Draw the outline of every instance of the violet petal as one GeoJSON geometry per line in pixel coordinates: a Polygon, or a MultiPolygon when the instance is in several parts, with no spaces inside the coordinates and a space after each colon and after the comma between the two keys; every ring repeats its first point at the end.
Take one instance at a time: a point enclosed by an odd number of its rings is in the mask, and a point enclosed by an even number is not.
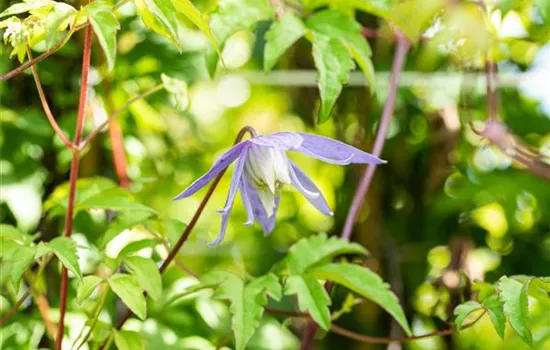
{"type": "Polygon", "coordinates": [[[333,214],[321,192],[313,182],[297,165],[290,161],[291,167],[291,178],[294,186],[303,194],[306,199],[322,213],[328,216],[332,216],[333,214]]]}
{"type": "Polygon", "coordinates": [[[222,214],[222,221],[220,231],[218,236],[215,241],[208,244],[211,246],[217,246],[224,238],[227,227],[229,216],[231,212],[236,195],[243,172],[244,166],[246,160],[247,150],[245,149],[242,153],[236,164],[234,172],[232,176],[231,182],[227,198],[225,204],[224,208],[218,211],[218,212],[222,214]]]}
{"type": "Polygon", "coordinates": [[[229,166],[241,153],[249,147],[248,140],[235,145],[227,151],[216,160],[210,170],[201,177],[194,182],[187,188],[181,193],[172,200],[177,200],[185,198],[190,196],[199,190],[203,187],[215,177],[223,170],[229,166]]]}
{"type": "Polygon", "coordinates": [[[299,133],[303,140],[302,144],[295,150],[328,163],[340,165],[345,165],[354,163],[369,164],[379,164],[386,163],[386,161],[339,141],[325,137],[311,134],[299,133]]]}

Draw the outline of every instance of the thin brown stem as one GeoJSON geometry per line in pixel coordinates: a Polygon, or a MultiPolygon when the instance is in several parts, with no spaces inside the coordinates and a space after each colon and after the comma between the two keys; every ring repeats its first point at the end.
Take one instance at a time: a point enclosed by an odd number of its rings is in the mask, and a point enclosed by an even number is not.
{"type": "MultiPolygon", "coordinates": [[[[225,168],[216,176],[206,194],[189,223],[176,243],[169,252],[167,257],[159,268],[159,272],[162,274],[170,264],[174,260],[182,246],[189,236],[201,215],[205,207],[226,170],[225,168]]],[[[254,129],[248,126],[246,126],[241,129],[236,138],[234,144],[240,143],[247,132],[252,136],[256,136],[257,135],[254,129]]],[[[127,310],[125,315],[120,319],[116,326],[119,330],[132,315],[132,311],[127,310]]]]}
{"type": "MultiPolygon", "coordinates": [[[[37,65],[32,65],[31,69],[34,79],[39,95],[44,111],[51,126],[60,139],[61,139],[67,148],[71,149],[75,148],[74,144],[66,137],[63,131],[59,126],[51,111],[44,92],[37,69],[37,65]]],[[[31,51],[27,46],[27,53],[28,57],[32,60],[32,55],[31,51]]]]}
{"type": "MultiPolygon", "coordinates": [[[[90,63],[92,40],[93,31],[91,26],[87,26],[84,43],[79,105],[74,141],[74,145],[78,145],[82,138],[82,134],[85,118],[87,100],[88,84],[88,76],[90,68],[90,63]]],[[[76,192],[76,184],[78,177],[80,154],[78,150],[73,150],[73,154],[71,162],[68,197],[64,237],[71,237],[73,225],[74,208],[76,192]]],[[[56,340],[56,350],[61,350],[64,332],[64,322],[66,310],[68,283],[68,273],[66,267],[63,266],[61,271],[60,300],[60,316],[56,340]]]]}
{"type": "MultiPolygon", "coordinates": [[[[32,60],[29,56],[29,61],[14,69],[0,76],[0,81],[7,80],[17,75],[48,57],[63,47],[71,37],[73,33],[81,29],[90,25],[88,21],[74,27],[68,31],[66,35],[62,38],[60,42],[53,47],[46,51],[32,60]]],[[[117,4],[113,7],[113,11],[117,10],[130,0],[124,0],[117,4]]]]}
{"type": "MultiPolygon", "coordinates": [[[[416,336],[397,338],[375,337],[361,334],[345,329],[339,326],[333,324],[331,327],[331,331],[333,332],[351,339],[366,343],[376,344],[401,343],[405,343],[427,338],[439,336],[444,336],[453,334],[458,331],[456,328],[452,328],[441,330],[439,330],[422,335],[416,336]]],[[[486,313],[484,310],[476,319],[460,328],[460,331],[464,330],[471,327],[477,323],[486,313]]]]}
{"type": "MultiPolygon", "coordinates": [[[[389,90],[388,94],[381,117],[374,144],[371,153],[377,157],[381,154],[387,135],[390,123],[393,115],[399,80],[399,76],[404,66],[407,53],[410,47],[410,43],[407,38],[401,35],[397,43],[396,51],[393,62],[392,71],[390,78],[389,90]]],[[[351,235],[354,224],[369,188],[377,165],[373,164],[369,164],[363,175],[360,183],[351,204],[341,235],[342,238],[349,239],[351,235]]]]}
{"type": "MultiPolygon", "coordinates": [[[[340,335],[356,340],[367,343],[377,344],[400,343],[404,343],[422,339],[453,334],[453,333],[467,329],[475,325],[486,313],[486,311],[484,311],[473,321],[464,325],[460,329],[450,328],[442,330],[437,330],[426,334],[415,336],[394,338],[392,337],[377,337],[360,334],[346,329],[340,326],[333,324],[331,326],[331,331],[340,335]]],[[[310,318],[309,314],[304,312],[283,310],[270,308],[265,308],[264,311],[270,314],[290,317],[305,318],[310,318]]]]}
{"type": "MultiPolygon", "coordinates": [[[[3,326],[15,313],[19,307],[31,294],[34,288],[34,281],[28,283],[28,288],[24,295],[19,298],[16,302],[0,320],[0,326],[3,326]]],[[[43,261],[40,265],[40,267],[36,275],[36,278],[41,275],[47,265],[52,259],[52,254],[46,258],[45,257],[43,261]]],[[[46,321],[45,319],[45,323],[47,323],[46,321]]]]}
{"type": "MultiPolygon", "coordinates": [[[[395,105],[400,74],[404,66],[407,54],[411,45],[410,41],[402,34],[398,33],[397,42],[390,79],[388,94],[381,117],[376,136],[373,148],[371,153],[376,156],[380,156],[387,136],[395,105]]],[[[350,206],[342,232],[341,237],[349,240],[358,214],[361,208],[371,183],[377,165],[373,164],[369,164],[366,169],[350,206]]],[[[306,326],[302,339],[301,350],[305,350],[310,349],[317,326],[311,319],[306,326]]],[[[325,286],[326,289],[330,289],[332,283],[328,282],[325,286]]]]}
{"type": "Polygon", "coordinates": [[[110,121],[116,118],[130,106],[131,104],[152,94],[163,89],[165,85],[160,84],[138,95],[131,99],[123,106],[114,112],[100,125],[93,130],[82,142],[78,144],[78,148],[82,151],[104,128],[108,125],[110,121]]]}
{"type": "Polygon", "coordinates": [[[491,62],[488,58],[485,65],[486,77],[486,87],[487,101],[489,120],[493,122],[498,119],[498,93],[495,86],[498,86],[498,67],[495,62],[491,62]]]}
{"type": "Polygon", "coordinates": [[[18,309],[25,301],[30,295],[30,291],[28,288],[26,291],[16,302],[0,319],[0,327],[3,327],[12,316],[16,313],[18,309]]]}
{"type": "Polygon", "coordinates": [[[29,61],[14,69],[13,70],[2,75],[0,75],[0,81],[7,80],[19,74],[28,68],[33,66],[51,55],[63,47],[70,38],[75,31],[82,27],[75,27],[69,31],[61,41],[53,47],[35,58],[31,58],[29,55],[29,61]]]}

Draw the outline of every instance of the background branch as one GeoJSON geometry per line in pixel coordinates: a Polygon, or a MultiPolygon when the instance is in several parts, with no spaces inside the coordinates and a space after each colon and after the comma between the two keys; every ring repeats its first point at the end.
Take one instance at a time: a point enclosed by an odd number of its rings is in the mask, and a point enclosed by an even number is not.
{"type": "Polygon", "coordinates": [[[165,85],[159,84],[148,90],[138,95],[131,99],[123,106],[114,112],[101,124],[97,127],[80,143],[78,145],[79,150],[82,151],[111,121],[119,116],[123,112],[133,103],[163,89],[165,85]]]}
{"type": "MultiPolygon", "coordinates": [[[[393,113],[395,104],[400,73],[404,67],[406,56],[411,44],[409,40],[403,35],[399,33],[393,62],[392,71],[390,78],[390,87],[381,117],[373,148],[371,153],[379,157],[383,148],[393,113]]],[[[350,239],[353,227],[356,219],[372,180],[377,165],[369,164],[366,169],[351,204],[341,235],[345,239],[350,239]]],[[[311,319],[306,326],[302,339],[301,350],[305,350],[310,349],[317,326],[311,319]]],[[[331,283],[326,283],[325,288],[330,289],[331,283]]]]}

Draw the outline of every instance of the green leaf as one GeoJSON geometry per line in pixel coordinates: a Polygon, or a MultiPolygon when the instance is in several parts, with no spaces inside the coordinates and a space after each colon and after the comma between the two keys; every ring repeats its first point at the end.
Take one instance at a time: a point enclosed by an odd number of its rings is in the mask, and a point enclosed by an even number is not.
{"type": "Polygon", "coordinates": [[[44,30],[46,34],[45,33],[45,38],[46,48],[50,48],[54,45],[60,31],[64,31],[69,24],[69,18],[75,14],[76,10],[68,11],[59,10],[58,8],[54,8],[47,16],[45,20],[45,26],[44,30]]]}
{"type": "Polygon", "coordinates": [[[141,350],[145,348],[142,341],[142,337],[139,333],[131,331],[113,329],[114,341],[116,346],[118,350],[141,350]]]}
{"type": "Polygon", "coordinates": [[[124,213],[117,215],[99,241],[98,246],[103,249],[107,244],[110,241],[124,230],[129,229],[145,222],[153,215],[153,213],[144,211],[137,212],[132,212],[124,213]]]}
{"type": "Polygon", "coordinates": [[[21,3],[17,3],[11,6],[1,13],[0,14],[0,18],[30,11],[47,7],[53,8],[56,3],[55,1],[47,0],[26,0],[21,3]]]}
{"type": "MultiPolygon", "coordinates": [[[[216,10],[211,16],[210,23],[210,27],[217,42],[222,48],[225,42],[230,36],[238,31],[245,30],[252,30],[256,23],[265,20],[271,20],[274,16],[274,11],[268,0],[220,0],[216,10]]],[[[215,71],[217,63],[217,56],[216,51],[213,46],[207,49],[207,55],[206,59],[209,72],[212,76],[215,71]]]]}
{"type": "Polygon", "coordinates": [[[176,14],[176,10],[174,6],[170,0],[144,0],[147,7],[156,17],[164,26],[169,32],[171,36],[175,41],[179,43],[178,27],[178,23],[176,14]]]}
{"type": "Polygon", "coordinates": [[[489,314],[490,319],[498,335],[504,340],[506,322],[506,318],[503,311],[503,306],[497,295],[493,295],[483,300],[483,306],[485,307],[489,314]]]}
{"type": "Polygon", "coordinates": [[[168,219],[159,220],[160,225],[159,230],[163,237],[167,238],[171,245],[177,244],[176,243],[187,226],[187,224],[179,220],[171,218],[166,218],[168,219]]]}
{"type": "Polygon", "coordinates": [[[496,293],[496,288],[492,284],[485,282],[477,281],[472,284],[472,291],[476,292],[477,294],[477,299],[478,301],[483,303],[485,299],[496,293]]]}
{"type": "Polygon", "coordinates": [[[147,291],[153,300],[157,300],[161,297],[162,291],[162,279],[157,266],[153,260],[137,256],[133,256],[129,257],[125,257],[124,261],[133,272],[135,274],[137,281],[144,290],[147,291]]]}
{"type": "Polygon", "coordinates": [[[497,287],[500,293],[500,299],[503,303],[503,307],[504,315],[507,316],[512,327],[518,334],[528,345],[533,346],[533,340],[531,331],[529,327],[528,299],[527,294],[527,283],[521,283],[514,279],[503,276],[498,282],[497,287]]]}
{"type": "Polygon", "coordinates": [[[85,276],[78,284],[77,289],[77,303],[80,304],[92,294],[96,287],[104,281],[102,278],[94,275],[85,276]]]}
{"type": "Polygon", "coordinates": [[[395,1],[389,0],[350,0],[350,5],[356,9],[387,19],[391,16],[392,8],[395,1]]]}
{"type": "Polygon", "coordinates": [[[329,305],[331,304],[331,300],[327,292],[323,286],[315,277],[307,275],[301,276],[289,276],[286,281],[285,288],[285,295],[297,295],[299,308],[301,311],[308,312],[316,323],[327,332],[330,328],[330,322],[331,324],[329,305]]]}
{"type": "Polygon", "coordinates": [[[267,302],[267,299],[265,299],[264,294],[269,295],[273,300],[279,301],[282,297],[282,288],[276,275],[272,273],[267,274],[256,278],[248,283],[246,287],[246,291],[252,295],[255,293],[259,294],[264,306],[267,302]]]}
{"type": "Polygon", "coordinates": [[[79,279],[82,279],[82,274],[78,262],[77,247],[76,242],[71,239],[67,237],[58,237],[47,243],[41,243],[38,247],[35,258],[36,259],[50,252],[53,252],[64,266],[70,271],[79,277],[79,279]]]}
{"type": "Polygon", "coordinates": [[[16,287],[20,279],[23,274],[28,267],[34,262],[37,249],[36,247],[19,246],[13,253],[12,258],[10,261],[11,263],[5,265],[9,265],[9,271],[11,271],[11,276],[12,282],[16,287]]]}
{"type": "Polygon", "coordinates": [[[233,315],[232,322],[232,326],[236,341],[236,350],[243,350],[257,328],[267,302],[266,294],[277,299],[281,296],[282,292],[277,277],[273,274],[269,274],[258,278],[252,281],[245,286],[243,280],[236,275],[228,272],[215,272],[203,279],[203,283],[219,283],[219,287],[215,289],[213,298],[229,300],[230,304],[230,310],[233,315]]]}
{"type": "Polygon", "coordinates": [[[275,65],[280,56],[291,46],[306,33],[306,28],[301,19],[296,16],[291,12],[287,12],[280,20],[273,23],[270,29],[265,35],[266,43],[264,49],[264,71],[267,72],[271,70],[275,65]]]}
{"type": "Polygon", "coordinates": [[[133,313],[137,315],[140,319],[144,320],[146,316],[146,302],[143,294],[143,290],[133,276],[127,274],[115,273],[108,280],[109,285],[113,291],[133,313]]]}
{"type": "Polygon", "coordinates": [[[105,193],[101,193],[97,195],[92,197],[85,200],[76,207],[75,210],[94,209],[101,209],[117,211],[143,211],[151,213],[157,213],[154,209],[140,203],[134,202],[125,197],[121,196],[113,195],[106,195],[105,193]]]}
{"type": "Polygon", "coordinates": [[[21,245],[16,242],[17,241],[7,239],[3,237],[0,237],[0,258],[4,261],[6,261],[13,260],[13,256],[14,256],[17,250],[21,245]]]}
{"type": "Polygon", "coordinates": [[[333,259],[334,257],[345,254],[352,254],[365,255],[368,253],[366,249],[360,245],[335,236],[328,238],[326,234],[322,233],[302,239],[293,245],[286,256],[279,265],[288,268],[290,274],[301,274],[305,272],[311,267],[317,264],[326,263],[333,259]]]}
{"type": "Polygon", "coordinates": [[[375,71],[371,59],[372,52],[367,40],[362,36],[361,32],[362,28],[360,24],[352,18],[340,12],[332,10],[326,10],[315,13],[307,22],[307,26],[315,32],[328,36],[328,37],[341,40],[346,46],[353,57],[363,72],[368,82],[371,89],[374,89],[375,71]]]}
{"type": "Polygon", "coordinates": [[[116,57],[116,33],[120,28],[119,23],[114,14],[112,7],[104,1],[94,1],[85,6],[85,10],[89,20],[107,59],[109,70],[112,70],[114,66],[116,57]]]}
{"type": "Polygon", "coordinates": [[[318,120],[321,122],[328,120],[331,114],[337,98],[342,90],[342,86],[348,82],[349,76],[349,72],[355,67],[351,56],[344,44],[340,41],[318,33],[313,33],[313,56],[316,67],[318,71],[318,83],[321,99],[321,103],[318,120]]]}
{"type": "Polygon", "coordinates": [[[483,306],[476,301],[471,300],[457,306],[454,311],[455,321],[456,327],[459,331],[463,326],[465,320],[471,313],[475,311],[482,310],[483,306]]]}
{"type": "MultiPolygon", "coordinates": [[[[77,181],[76,190],[77,194],[76,201],[77,205],[88,198],[92,197],[102,192],[110,191],[114,191],[118,189],[118,185],[112,181],[112,180],[100,177],[92,177],[90,178],[82,178],[77,181]]],[[[55,216],[64,215],[67,207],[69,187],[69,183],[67,182],[57,186],[53,192],[44,203],[43,206],[44,211],[50,211],[49,216],[55,216]]]]}
{"type": "Polygon", "coordinates": [[[176,108],[181,111],[184,111],[188,109],[190,101],[189,100],[188,86],[186,82],[178,79],[172,78],[164,74],[161,74],[161,78],[163,82],[165,88],[174,98],[176,102],[176,108]]]}
{"type": "Polygon", "coordinates": [[[23,233],[17,228],[11,225],[4,224],[0,224],[0,239],[6,239],[19,242],[22,242],[26,240],[26,235],[23,233]]]}
{"type": "Polygon", "coordinates": [[[179,300],[180,299],[205,289],[214,289],[219,286],[220,282],[215,282],[211,283],[200,283],[189,287],[185,289],[186,290],[173,296],[163,305],[167,306],[179,300]]]}
{"type": "Polygon", "coordinates": [[[534,0],[534,4],[541,16],[545,21],[546,23],[550,22],[550,0],[534,0]]]}
{"type": "Polygon", "coordinates": [[[427,29],[432,22],[435,15],[442,9],[445,4],[444,0],[405,0],[397,5],[393,11],[393,21],[400,30],[414,42],[418,40],[423,32],[427,29]]]}
{"type": "Polygon", "coordinates": [[[390,290],[389,285],[384,282],[377,274],[365,267],[347,263],[331,263],[326,265],[315,268],[312,272],[318,279],[330,280],[342,285],[364,297],[374,302],[380,306],[396,319],[409,336],[411,331],[403,311],[395,294],[390,290]]]}
{"type": "Polygon", "coordinates": [[[171,0],[172,4],[179,13],[181,13],[197,26],[208,38],[213,46],[214,46],[216,51],[220,54],[219,46],[212,32],[208,23],[208,19],[200,12],[190,0],[171,0]]]}
{"type": "Polygon", "coordinates": [[[132,255],[134,253],[146,248],[151,248],[155,247],[161,243],[156,239],[142,239],[144,240],[140,240],[132,242],[125,246],[119,253],[117,258],[119,259],[123,259],[128,256],[132,255]]]}
{"type": "Polygon", "coordinates": [[[340,309],[333,311],[331,317],[333,321],[336,320],[346,313],[350,313],[352,312],[354,307],[359,304],[362,303],[363,299],[356,297],[355,294],[351,292],[347,294],[345,299],[340,308],[340,309]]]}
{"type": "Polygon", "coordinates": [[[145,0],[134,0],[136,7],[137,12],[146,27],[167,38],[173,42],[180,51],[181,49],[181,45],[178,38],[172,34],[171,30],[169,30],[166,26],[149,8],[149,1],[145,0]]]}

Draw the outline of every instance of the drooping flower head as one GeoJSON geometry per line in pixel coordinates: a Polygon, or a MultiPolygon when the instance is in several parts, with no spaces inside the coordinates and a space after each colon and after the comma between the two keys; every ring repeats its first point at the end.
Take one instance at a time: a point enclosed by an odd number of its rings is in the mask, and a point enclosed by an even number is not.
{"type": "Polygon", "coordinates": [[[236,160],[236,164],[224,208],[218,211],[222,214],[221,229],[216,240],[209,245],[213,246],[217,245],[223,240],[226,230],[229,216],[238,190],[241,196],[248,218],[246,225],[251,225],[255,220],[261,225],[266,236],[273,231],[275,223],[275,218],[280,199],[281,189],[285,184],[292,185],[314,206],[322,213],[326,215],[333,214],[321,192],[308,176],[295,164],[287,158],[287,151],[296,151],[329,163],[340,165],[345,165],[354,163],[371,164],[380,164],[386,162],[374,156],[339,141],[325,137],[303,133],[282,132],[269,135],[253,137],[234,146],[218,158],[208,172],[194,182],[174,199],[178,200],[190,196],[199,190],[236,160]]]}

